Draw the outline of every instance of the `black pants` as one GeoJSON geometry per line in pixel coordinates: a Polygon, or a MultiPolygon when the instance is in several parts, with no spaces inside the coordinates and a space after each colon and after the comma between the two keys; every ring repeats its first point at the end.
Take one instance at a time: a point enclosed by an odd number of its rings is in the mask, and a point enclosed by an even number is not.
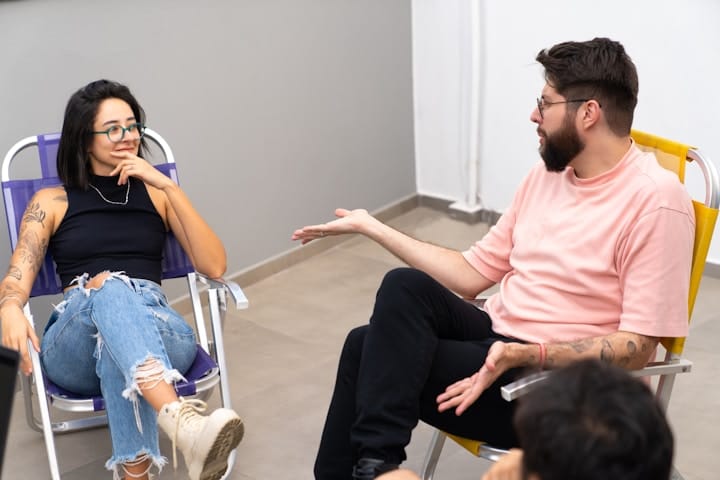
{"type": "Polygon", "coordinates": [[[518,446],[511,422],[515,405],[500,398],[500,387],[512,381],[519,373],[517,369],[506,372],[460,417],[452,410],[438,414],[436,398],[451,383],[474,374],[483,364],[490,346],[497,341],[515,341],[494,333],[488,315],[457,296],[423,272],[407,268],[391,270],[385,277],[378,291],[374,310],[368,325],[354,329],[348,334],[341,354],[334,391],[325,424],[315,465],[315,477],[320,480],[344,480],[350,478],[353,464],[361,457],[375,458],[398,464],[406,459],[404,448],[409,443],[412,430],[420,419],[447,432],[484,441],[498,447],[518,446]]]}

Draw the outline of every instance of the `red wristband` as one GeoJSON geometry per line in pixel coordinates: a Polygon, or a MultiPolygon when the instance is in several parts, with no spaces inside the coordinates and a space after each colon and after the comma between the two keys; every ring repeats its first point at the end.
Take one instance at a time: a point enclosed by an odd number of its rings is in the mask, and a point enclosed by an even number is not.
{"type": "Polygon", "coordinates": [[[541,371],[544,367],[546,358],[546,345],[543,343],[538,343],[538,345],[540,349],[539,364],[540,369],[541,371]]]}

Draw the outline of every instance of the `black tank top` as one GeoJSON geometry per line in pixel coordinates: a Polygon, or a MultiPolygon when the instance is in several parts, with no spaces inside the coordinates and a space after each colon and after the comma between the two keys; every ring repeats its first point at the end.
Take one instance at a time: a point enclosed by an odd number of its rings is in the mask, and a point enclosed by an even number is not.
{"type": "Polygon", "coordinates": [[[130,277],[150,280],[160,284],[162,269],[161,264],[166,232],[164,222],[156,210],[142,181],[131,177],[128,185],[117,185],[118,177],[105,177],[90,175],[90,182],[101,194],[90,186],[86,191],[78,188],[67,188],[68,209],[57,230],[50,240],[49,249],[56,263],[63,287],[67,287],[76,276],[86,273],[92,276],[104,271],[124,271],[130,277]]]}

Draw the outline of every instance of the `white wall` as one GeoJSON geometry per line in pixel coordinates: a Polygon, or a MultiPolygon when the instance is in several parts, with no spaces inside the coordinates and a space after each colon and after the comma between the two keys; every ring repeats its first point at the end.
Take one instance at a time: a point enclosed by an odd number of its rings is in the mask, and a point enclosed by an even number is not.
{"type": "MultiPolygon", "coordinates": [[[[0,156],[19,138],[38,133],[59,131],[66,101],[75,90],[93,80],[104,77],[127,83],[147,110],[149,126],[163,135],[172,145],[179,165],[181,183],[196,207],[224,240],[228,253],[229,275],[298,246],[289,239],[294,228],[331,219],[335,207],[378,209],[415,193],[412,117],[411,38],[410,1],[292,0],[217,0],[210,2],[167,0],[113,2],[89,0],[0,0],[0,156]]],[[[6,234],[0,234],[0,264],[6,265],[10,250],[6,234]]],[[[169,288],[170,298],[186,290],[169,288]]]]}
{"type": "Polygon", "coordinates": [[[413,0],[412,7],[413,76],[415,131],[416,175],[419,193],[459,201],[466,193],[468,161],[467,134],[469,109],[467,103],[469,96],[469,70],[471,49],[468,43],[472,41],[469,34],[471,9],[468,0],[413,0]]]}
{"type": "MultiPolygon", "coordinates": [[[[508,204],[515,189],[526,172],[538,160],[535,127],[528,119],[543,85],[542,68],[533,60],[539,50],[565,40],[586,40],[596,36],[606,36],[622,42],[638,67],[640,82],[639,102],[634,123],[636,128],[700,146],[704,153],[720,166],[720,139],[717,113],[720,109],[720,90],[718,80],[720,72],[720,3],[715,0],[696,0],[681,2],[670,0],[607,0],[603,2],[568,0],[499,0],[482,2],[484,55],[483,84],[479,157],[479,196],[484,209],[502,210],[508,204]]],[[[469,0],[413,0],[413,58],[417,177],[418,193],[454,200],[461,200],[467,193],[467,144],[462,144],[463,113],[468,111],[460,103],[466,98],[459,76],[465,72],[467,60],[458,53],[468,49],[461,44],[469,38],[464,32],[468,25],[469,0]]],[[[720,235],[716,234],[709,256],[710,261],[720,264],[720,235]]],[[[690,190],[699,197],[699,181],[690,177],[690,190]]]]}

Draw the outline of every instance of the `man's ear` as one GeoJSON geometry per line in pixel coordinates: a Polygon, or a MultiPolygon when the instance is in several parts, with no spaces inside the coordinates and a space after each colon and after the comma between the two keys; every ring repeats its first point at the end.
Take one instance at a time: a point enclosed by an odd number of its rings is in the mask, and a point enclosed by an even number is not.
{"type": "Polygon", "coordinates": [[[585,103],[580,109],[582,113],[582,117],[581,121],[585,127],[589,127],[597,123],[602,115],[602,110],[600,105],[598,101],[594,99],[587,100],[585,103]]]}

